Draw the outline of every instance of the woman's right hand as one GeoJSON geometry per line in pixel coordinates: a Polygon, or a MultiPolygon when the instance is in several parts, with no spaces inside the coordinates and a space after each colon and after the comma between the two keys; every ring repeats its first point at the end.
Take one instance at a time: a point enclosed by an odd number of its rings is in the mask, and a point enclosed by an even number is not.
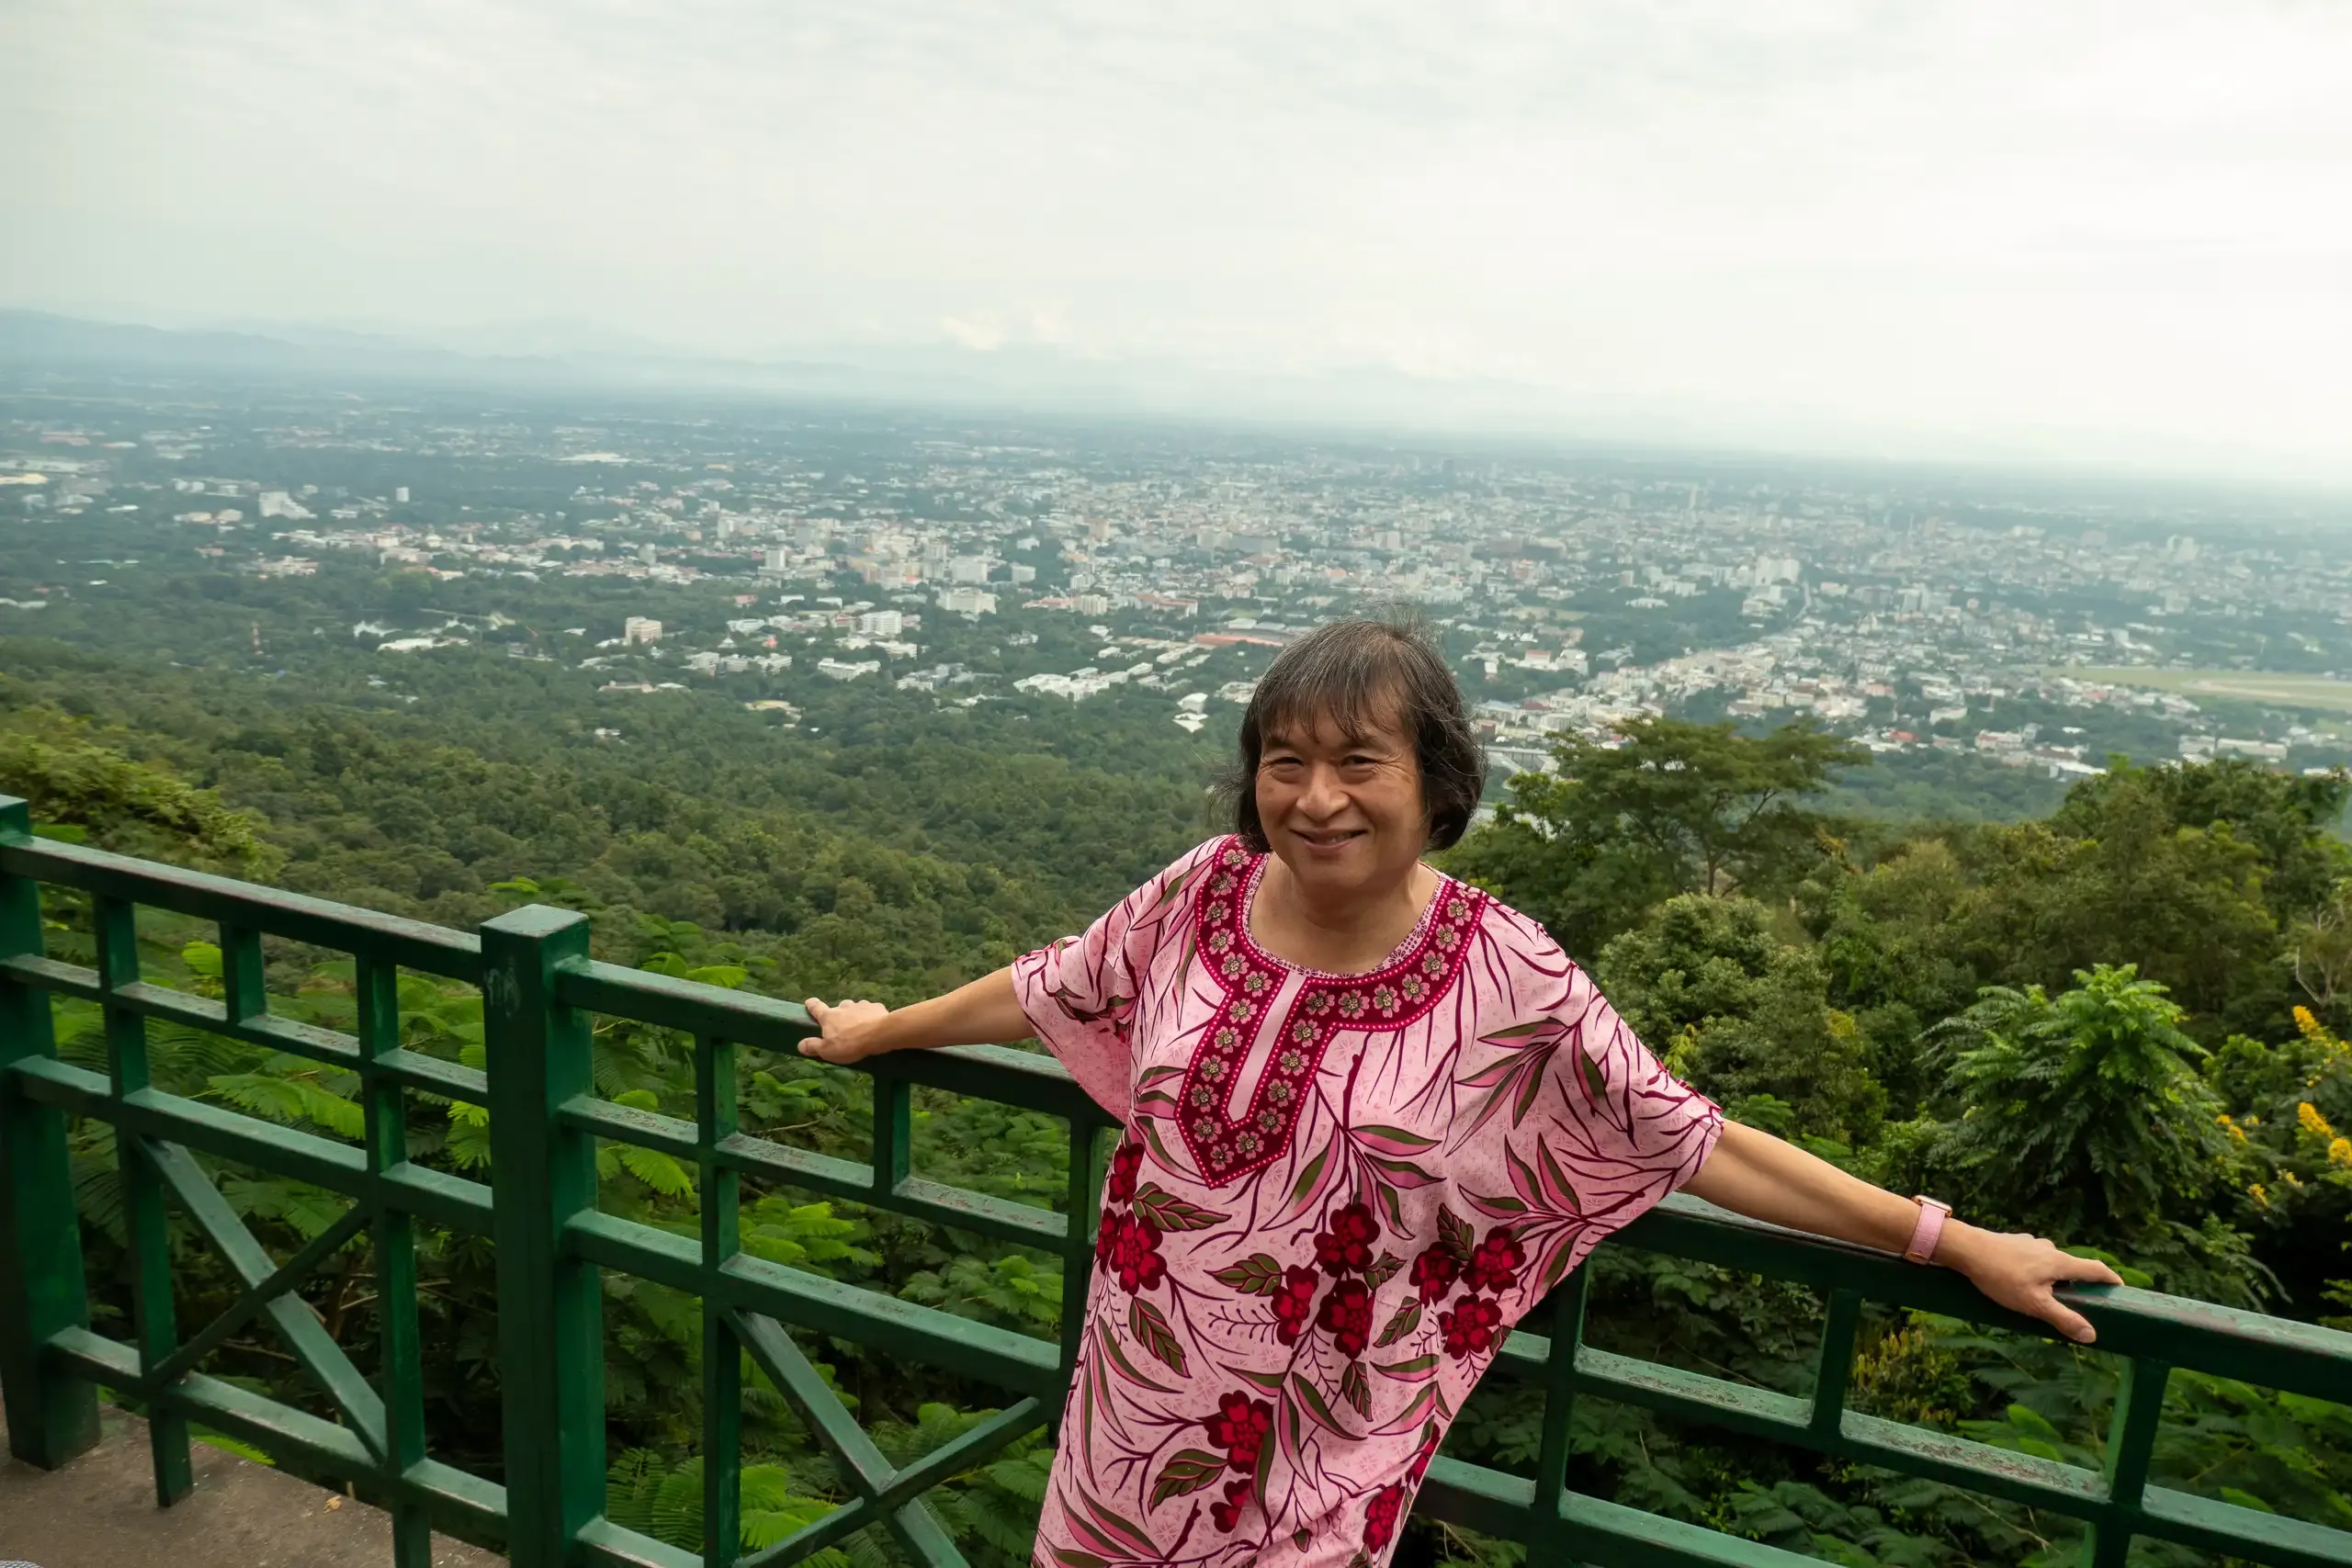
{"type": "Polygon", "coordinates": [[[864,1000],[848,1000],[829,1004],[814,998],[805,999],[804,1008],[821,1032],[798,1043],[801,1055],[835,1064],[851,1064],[886,1049],[878,1027],[891,1011],[881,1003],[864,1000]]]}

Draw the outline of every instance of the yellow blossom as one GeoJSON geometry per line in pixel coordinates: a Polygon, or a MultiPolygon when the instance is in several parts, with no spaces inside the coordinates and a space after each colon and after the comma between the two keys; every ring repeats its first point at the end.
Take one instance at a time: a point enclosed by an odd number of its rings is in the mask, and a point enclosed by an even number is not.
{"type": "Polygon", "coordinates": [[[2327,1156],[2330,1164],[2348,1167],[2352,1167],[2352,1138],[2338,1136],[2332,1140],[2328,1146],[2327,1156]]]}
{"type": "Polygon", "coordinates": [[[2267,1191],[2262,1183],[2257,1182],[2250,1185],[2247,1190],[2249,1194],[2260,1206],[2268,1207],[2269,1201],[2267,1191]]]}
{"type": "Polygon", "coordinates": [[[2320,1034],[2321,1029],[2314,1016],[2307,1007],[2297,1005],[2292,1008],[2292,1016],[2300,1032],[2307,1038],[2314,1038],[2320,1034]]]}
{"type": "Polygon", "coordinates": [[[2332,1140],[2335,1135],[2333,1128],[2310,1101],[2299,1102],[2297,1110],[2298,1121],[2303,1130],[2320,1138],[2332,1140]]]}
{"type": "Polygon", "coordinates": [[[2225,1112],[2216,1117],[2217,1123],[2227,1129],[2232,1137],[2239,1143],[2246,1142],[2245,1133],[2232,1117],[2225,1112]]]}

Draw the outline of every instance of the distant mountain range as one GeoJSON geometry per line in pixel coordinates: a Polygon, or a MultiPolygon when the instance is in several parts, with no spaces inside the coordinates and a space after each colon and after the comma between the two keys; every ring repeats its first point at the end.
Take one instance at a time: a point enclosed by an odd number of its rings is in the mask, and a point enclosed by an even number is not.
{"type": "Polygon", "coordinates": [[[586,322],[553,319],[478,325],[435,335],[282,322],[222,327],[164,327],[0,308],[0,374],[198,381],[217,378],[420,392],[469,388],[516,394],[605,393],[763,398],[1060,416],[1109,421],[1165,419],[1284,428],[1295,434],[1444,440],[1744,470],[1831,465],[2015,482],[2014,495],[2055,487],[2145,494],[2269,489],[2342,501],[2340,485],[2309,491],[2265,471],[2242,454],[2178,452],[2176,464],[2115,459],[2094,443],[2069,450],[2063,433],[1962,456],[1966,444],[1930,433],[1898,436],[1727,397],[1704,404],[1572,396],[1556,389],[1491,379],[1413,375],[1379,362],[1303,372],[1259,372],[1171,358],[1101,358],[1030,342],[979,348],[948,341],[832,344],[762,356],[699,354],[586,322]]]}
{"type": "MultiPolygon", "coordinates": [[[[520,391],[594,389],[750,394],[990,407],[1110,416],[1170,415],[1559,439],[1581,421],[1549,390],[1498,382],[1413,377],[1374,363],[1312,374],[1260,374],[1160,359],[1102,359],[1032,344],[978,349],[949,342],[833,345],[786,356],[702,355],[584,323],[553,321],[468,329],[461,347],[407,335],[280,323],[235,330],[164,328],[19,310],[0,310],[0,371],[174,378],[217,376],[499,388],[520,391]]],[[[1698,424],[1642,412],[1640,437],[1619,408],[1594,411],[1600,434],[1672,443],[1705,439],[1698,424]]]]}

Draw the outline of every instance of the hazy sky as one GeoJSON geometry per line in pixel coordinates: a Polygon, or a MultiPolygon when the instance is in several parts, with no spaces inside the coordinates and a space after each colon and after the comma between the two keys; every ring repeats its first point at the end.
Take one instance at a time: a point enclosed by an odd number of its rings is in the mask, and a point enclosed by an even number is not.
{"type": "Polygon", "coordinates": [[[555,317],[693,348],[763,355],[839,343],[952,343],[1281,376],[1387,371],[1457,393],[1466,385],[1583,428],[1960,454],[2030,452],[2352,479],[2352,4],[2015,3],[1429,4],[1050,4],[1044,0],[530,4],[501,0],[8,0],[0,6],[0,302],[168,321],[296,320],[441,332],[555,317]]]}

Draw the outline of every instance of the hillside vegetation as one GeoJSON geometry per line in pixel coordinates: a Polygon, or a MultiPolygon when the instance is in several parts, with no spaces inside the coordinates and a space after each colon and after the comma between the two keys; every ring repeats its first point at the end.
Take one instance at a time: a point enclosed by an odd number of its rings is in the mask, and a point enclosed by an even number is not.
{"type": "MultiPolygon", "coordinates": [[[[1868,764],[1832,738],[1653,720],[1617,750],[1567,742],[1558,777],[1517,780],[1508,807],[1445,862],[1545,922],[1668,1062],[1731,1111],[1899,1190],[1937,1192],[1981,1224],[2041,1230],[2110,1258],[2135,1283],[2309,1321],[2352,1311],[2352,852],[2335,835],[2347,782],[2273,774],[2245,763],[2117,770],[2077,785],[2051,816],[2002,825],[1840,820],[1821,813],[1824,787],[1868,764]]],[[[529,900],[588,910],[603,957],[780,996],[920,997],[1077,927],[1211,828],[1202,787],[1214,750],[1110,705],[1024,723],[1010,714],[791,741],[730,703],[644,705],[619,745],[525,660],[448,661],[398,709],[317,681],[238,678],[20,639],[0,648],[0,790],[28,796],[45,832],[462,926],[529,900]]],[[[1576,1412],[1573,1485],[1844,1563],[2071,1562],[2071,1528],[2023,1508],[1586,1400],[1576,1412]]],[[[1896,1313],[1868,1320],[1853,1399],[1876,1413],[2096,1467],[2116,1390],[2117,1364],[2099,1354],[1896,1313]]],[[[746,1251],[1046,1338],[1063,1304],[1050,1258],[780,1189],[744,1194],[746,1251]]],[[[1735,1272],[1610,1248],[1594,1261],[1593,1342],[1795,1393],[1804,1388],[1819,1301],[1735,1272]]],[[[2156,1463],[2159,1482],[2352,1528],[2352,1412],[2297,1394],[2176,1373],[2156,1463]]],[[[606,1278],[613,1515],[699,1548],[695,1303],[645,1281],[606,1278]]],[[[434,1451],[487,1473],[498,1472],[493,1269],[482,1239],[426,1231],[421,1268],[434,1451]]],[[[158,1085],[327,1136],[356,1136],[356,1082],[312,1063],[163,1025],[152,1029],[158,1085]]],[[[1058,1203],[1067,1131],[1049,1118],[928,1094],[919,1102],[917,1165],[926,1175],[1035,1204],[1058,1203]]],[[[898,1456],[946,1441],[999,1395],[837,1341],[809,1342],[842,1397],[898,1456]]],[[[872,1112],[858,1074],[747,1051],[739,1087],[747,1131],[862,1158],[872,1112]]],[[[747,1372],[745,1546],[779,1540],[846,1490],[757,1372],[747,1372]]],[[[940,1512],[976,1564],[1022,1564],[1050,1454],[1040,1438],[952,1484],[940,1512]]],[[[596,1034],[598,1091],[622,1102],[692,1115],[691,1043],[665,1030],[605,1020],[596,1034]]],[[[110,1133],[94,1122],[75,1132],[78,1185],[101,1310],[128,1321],[110,1133]]],[[[615,1213],[691,1232],[699,1211],[693,1173],[658,1155],[608,1150],[603,1200],[615,1213]]],[[[333,1223],[340,1203],[300,1184],[214,1166],[229,1200],[281,1257],[333,1223]]],[[[405,978],[401,1026],[413,1050],[480,1063],[481,1004],[464,987],[405,978]]],[[[1532,1393],[1485,1389],[1451,1439],[1459,1456],[1525,1471],[1538,1444],[1532,1393]]],[[[270,944],[274,1007],[349,1028],[352,972],[336,954],[270,944]]],[[[369,1255],[354,1247],[307,1288],[330,1331],[369,1367],[378,1332],[369,1255]]],[[[413,1107],[413,1158],[460,1172],[486,1162],[485,1111],[451,1103],[413,1107]]],[[[220,959],[209,927],[157,916],[141,927],[153,977],[217,992],[220,959]]],[[[305,1405],[317,1403],[265,1335],[243,1333],[207,1367],[305,1405]]],[[[180,1238],[181,1322],[203,1322],[234,1297],[233,1278],[188,1235],[180,1238]]],[[[60,893],[46,903],[51,952],[88,962],[88,910],[60,893]]],[[[1412,1551],[1503,1562],[1515,1549],[1421,1523],[1412,1551]]],[[[59,1040],[70,1059],[104,1065],[95,1010],[60,1002],[59,1040]]],[[[835,1557],[879,1564],[890,1550],[861,1536],[835,1557]]]]}

